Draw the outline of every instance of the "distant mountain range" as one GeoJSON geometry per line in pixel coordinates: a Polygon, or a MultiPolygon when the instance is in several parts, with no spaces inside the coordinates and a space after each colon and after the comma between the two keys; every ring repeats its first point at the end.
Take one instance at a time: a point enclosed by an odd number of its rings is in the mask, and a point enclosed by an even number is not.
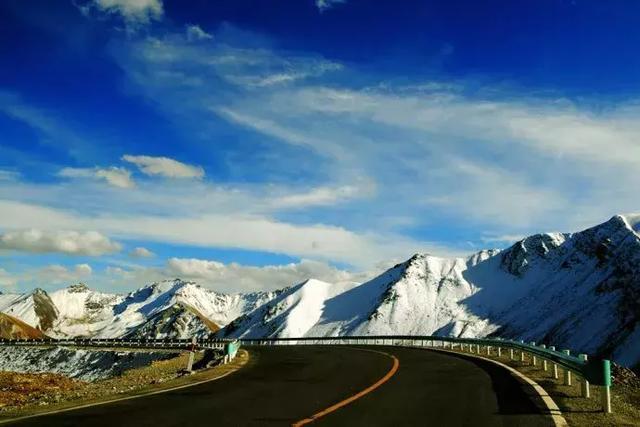
{"type": "Polygon", "coordinates": [[[52,336],[114,336],[182,337],[215,333],[220,337],[283,337],[336,335],[399,334],[444,335],[470,337],[499,336],[549,344],[595,355],[609,356],[623,365],[639,367],[640,358],[640,215],[619,215],[595,227],[576,233],[555,233],[532,235],[503,250],[484,250],[465,258],[446,259],[419,253],[364,284],[331,284],[312,279],[280,291],[230,295],[220,294],[179,279],[148,285],[126,296],[98,293],[80,284],[48,294],[40,289],[26,295],[0,295],[0,310],[52,336]]]}
{"type": "Polygon", "coordinates": [[[89,289],[85,284],[78,284],[50,293],[38,289],[26,294],[0,294],[0,312],[19,319],[52,337],[90,337],[105,338],[122,337],[185,338],[193,335],[202,336],[211,334],[237,317],[256,308],[276,296],[279,292],[259,292],[233,295],[217,293],[190,282],[174,279],[148,285],[126,295],[102,293],[89,289]]]}

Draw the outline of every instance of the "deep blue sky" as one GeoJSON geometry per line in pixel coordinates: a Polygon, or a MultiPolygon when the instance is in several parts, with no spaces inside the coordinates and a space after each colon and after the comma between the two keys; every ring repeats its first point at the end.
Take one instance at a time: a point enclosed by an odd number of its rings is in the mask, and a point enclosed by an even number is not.
{"type": "Polygon", "coordinates": [[[489,246],[502,247],[526,234],[545,231],[573,231],[636,207],[638,152],[637,100],[640,89],[640,3],[624,1],[385,1],[244,0],[198,1],[147,0],[136,10],[128,0],[42,1],[7,0],[0,3],[0,201],[6,216],[0,223],[0,282],[9,289],[25,289],[35,285],[57,287],[80,278],[103,288],[134,287],[144,281],[181,274],[230,292],[241,275],[262,275],[250,287],[275,287],[311,274],[337,280],[355,272],[370,272],[419,250],[454,256],[489,246]],[[132,256],[135,247],[150,249],[156,256],[132,256]],[[97,242],[86,232],[95,232],[106,241],[97,242]]]}

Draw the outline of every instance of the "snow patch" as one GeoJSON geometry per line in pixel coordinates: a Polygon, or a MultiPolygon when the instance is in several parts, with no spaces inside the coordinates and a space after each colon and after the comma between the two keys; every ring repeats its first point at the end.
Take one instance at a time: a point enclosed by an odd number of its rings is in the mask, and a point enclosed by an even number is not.
{"type": "Polygon", "coordinates": [[[177,353],[159,352],[89,350],[62,348],[64,347],[47,348],[0,347],[0,370],[27,373],[34,373],[49,372],[61,374],[74,378],[87,381],[93,381],[108,378],[119,375],[128,370],[150,365],[153,361],[164,360],[175,357],[177,353]]]}

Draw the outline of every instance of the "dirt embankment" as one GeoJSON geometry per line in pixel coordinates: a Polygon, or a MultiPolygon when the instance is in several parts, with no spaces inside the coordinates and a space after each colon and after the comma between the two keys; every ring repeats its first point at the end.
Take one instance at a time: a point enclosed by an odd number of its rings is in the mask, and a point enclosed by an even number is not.
{"type": "MultiPolygon", "coordinates": [[[[171,359],[155,361],[148,366],[127,371],[119,376],[98,381],[90,382],[73,379],[63,375],[47,373],[30,373],[0,372],[0,420],[54,410],[69,408],[79,405],[106,401],[160,390],[215,378],[240,368],[248,361],[248,352],[241,350],[235,360],[229,364],[199,371],[192,375],[184,375],[183,371],[187,365],[188,353],[184,352],[171,359]]],[[[203,357],[203,353],[196,353],[194,366],[203,365],[198,363],[203,357]]]]}

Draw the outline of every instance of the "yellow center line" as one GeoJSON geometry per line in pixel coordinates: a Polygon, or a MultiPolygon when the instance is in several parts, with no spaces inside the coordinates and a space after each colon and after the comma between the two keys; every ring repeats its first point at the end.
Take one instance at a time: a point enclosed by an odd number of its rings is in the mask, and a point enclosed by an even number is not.
{"type": "Polygon", "coordinates": [[[373,391],[389,380],[399,369],[399,360],[393,355],[384,352],[369,350],[378,353],[383,354],[393,359],[393,366],[386,374],[375,383],[363,390],[307,418],[296,422],[292,424],[292,427],[299,427],[313,422],[318,419],[331,413],[347,405],[373,391]]]}

